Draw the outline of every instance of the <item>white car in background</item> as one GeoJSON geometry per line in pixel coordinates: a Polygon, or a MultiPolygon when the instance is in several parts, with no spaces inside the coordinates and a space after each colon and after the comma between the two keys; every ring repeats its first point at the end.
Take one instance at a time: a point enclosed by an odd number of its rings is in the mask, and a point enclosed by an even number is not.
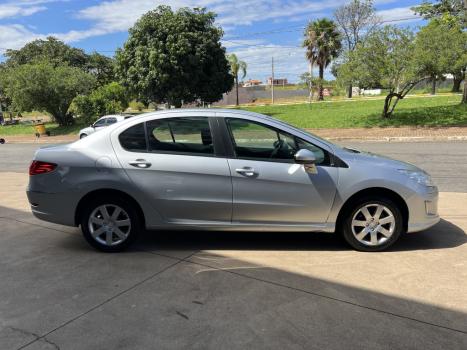
{"type": "Polygon", "coordinates": [[[100,118],[93,124],[86,128],[80,130],[79,135],[80,139],[81,139],[90,135],[106,127],[122,121],[132,116],[133,115],[107,115],[100,118]]]}

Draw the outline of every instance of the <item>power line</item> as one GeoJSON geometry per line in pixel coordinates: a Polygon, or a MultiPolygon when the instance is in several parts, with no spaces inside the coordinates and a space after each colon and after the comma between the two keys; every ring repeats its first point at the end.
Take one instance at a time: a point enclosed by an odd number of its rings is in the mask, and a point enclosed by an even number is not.
{"type": "MultiPolygon", "coordinates": [[[[237,40],[231,40],[234,39],[238,39],[245,38],[258,35],[266,35],[298,31],[306,29],[307,26],[300,25],[302,26],[289,26],[267,31],[246,33],[232,37],[228,39],[222,39],[221,41],[229,42],[241,46],[257,47],[274,48],[278,48],[277,46],[268,44],[250,44],[242,43],[237,40]]],[[[386,20],[381,21],[377,24],[391,23],[404,21],[409,20],[419,20],[424,18],[416,15],[411,17],[405,17],[396,19],[386,20]]],[[[108,53],[115,53],[118,49],[112,50],[97,50],[93,49],[89,52],[108,53]]],[[[279,46],[282,48],[298,48],[302,46],[279,46]]],[[[6,51],[11,49],[0,47],[0,51],[6,51]]]]}

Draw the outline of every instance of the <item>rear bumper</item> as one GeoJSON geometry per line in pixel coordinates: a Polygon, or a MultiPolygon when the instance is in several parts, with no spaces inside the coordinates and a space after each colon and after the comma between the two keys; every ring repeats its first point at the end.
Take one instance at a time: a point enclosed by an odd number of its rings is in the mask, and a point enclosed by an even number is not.
{"type": "Polygon", "coordinates": [[[411,197],[407,202],[409,211],[408,232],[416,232],[424,230],[429,228],[433,226],[439,222],[440,218],[438,212],[438,190],[436,189],[435,191],[427,193],[421,194],[417,194],[411,197]]]}
{"type": "Polygon", "coordinates": [[[75,221],[75,214],[76,204],[72,196],[68,194],[55,194],[33,191],[28,190],[27,195],[33,215],[40,220],[68,226],[76,226],[75,221]]]}

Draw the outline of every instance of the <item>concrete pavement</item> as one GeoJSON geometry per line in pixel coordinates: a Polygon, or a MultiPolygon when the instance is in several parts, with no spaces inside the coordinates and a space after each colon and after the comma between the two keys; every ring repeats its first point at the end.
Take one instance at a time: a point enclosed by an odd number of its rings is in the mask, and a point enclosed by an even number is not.
{"type": "Polygon", "coordinates": [[[441,223],[425,232],[407,235],[391,251],[375,254],[354,252],[331,234],[275,233],[147,232],[131,251],[120,254],[103,254],[90,249],[76,229],[38,221],[30,214],[24,191],[28,177],[24,173],[2,172],[0,194],[0,349],[178,349],[183,348],[212,349],[227,348],[358,349],[467,349],[467,278],[467,193],[442,193],[440,200],[441,223]]]}

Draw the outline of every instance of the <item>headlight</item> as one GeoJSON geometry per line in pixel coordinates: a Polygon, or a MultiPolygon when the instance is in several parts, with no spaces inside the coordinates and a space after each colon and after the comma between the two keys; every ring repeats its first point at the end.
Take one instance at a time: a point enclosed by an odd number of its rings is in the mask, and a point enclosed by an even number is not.
{"type": "Polygon", "coordinates": [[[398,169],[398,171],[406,175],[411,179],[422,185],[429,187],[434,187],[436,186],[432,180],[431,176],[425,172],[421,171],[417,171],[402,169],[398,169]]]}

